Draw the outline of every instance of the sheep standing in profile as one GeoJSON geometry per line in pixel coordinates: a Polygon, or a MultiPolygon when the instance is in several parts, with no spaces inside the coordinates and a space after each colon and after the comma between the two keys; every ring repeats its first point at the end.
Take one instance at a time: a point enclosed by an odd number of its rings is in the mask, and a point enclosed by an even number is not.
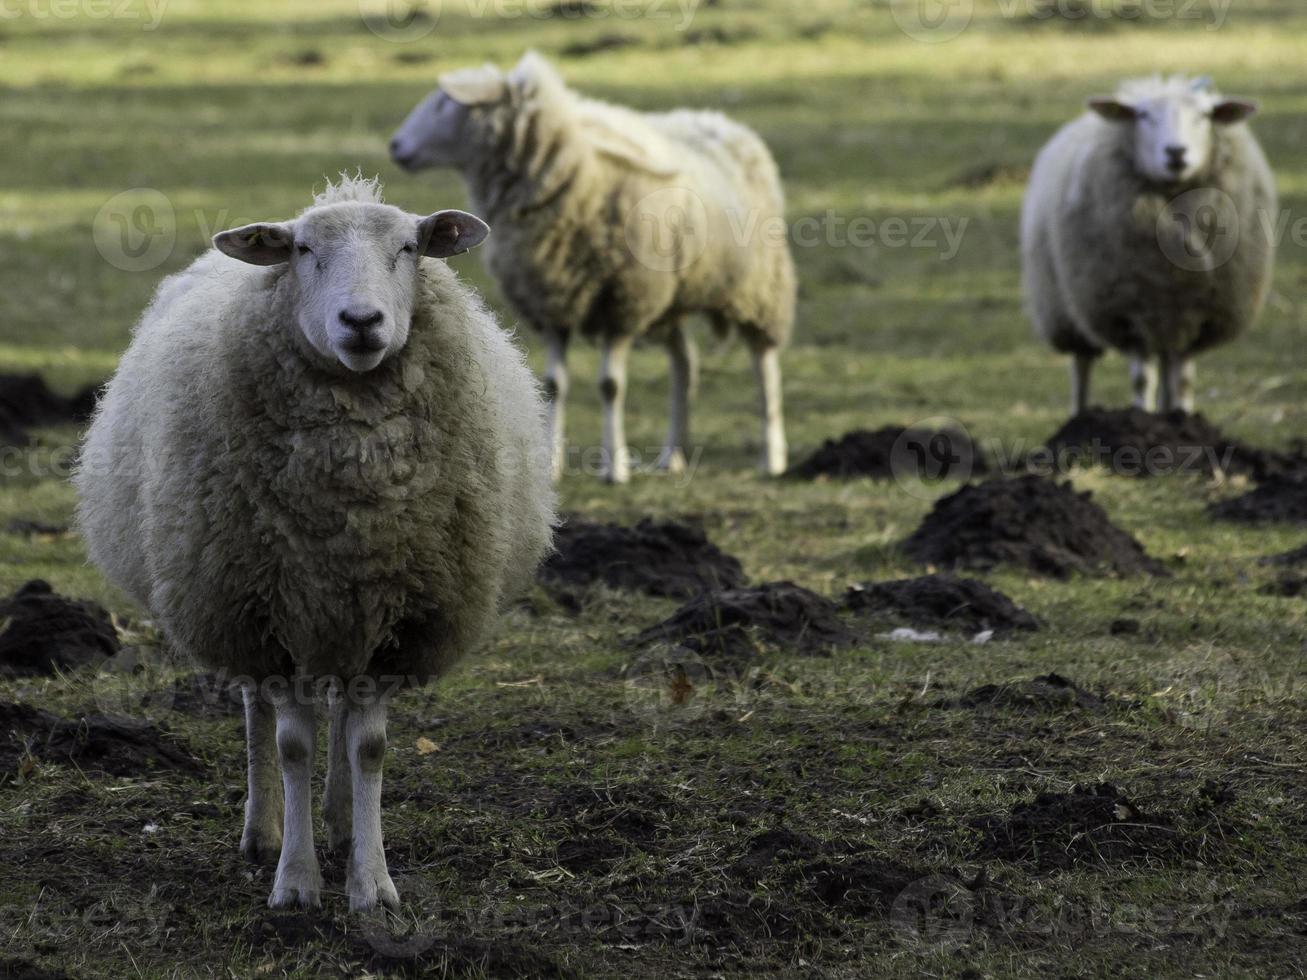
{"type": "Polygon", "coordinates": [[[474,206],[497,227],[487,260],[507,297],[547,343],[546,391],[549,401],[556,477],[565,462],[564,415],[568,384],[565,354],[574,331],[598,341],[602,352],[599,386],[604,408],[603,445],[604,477],[620,484],[630,477],[623,418],[627,356],[636,338],[653,335],[665,344],[671,361],[671,422],[659,465],[674,471],[684,466],[689,446],[689,402],[695,375],[695,351],[681,324],[685,314],[704,313],[720,333],[738,331],[750,346],[761,396],[764,472],[779,475],[786,467],[779,352],[792,333],[797,285],[784,227],[784,199],[777,168],[763,141],[752,131],[718,113],[692,111],[646,114],[585,98],[569,90],[546,60],[529,52],[508,75],[491,66],[446,74],[437,90],[414,109],[390,142],[392,157],[407,170],[449,165],[463,172],[474,206]]]}
{"type": "Polygon", "coordinates": [[[381,843],[380,800],[387,694],[434,679],[485,637],[504,601],[527,582],[550,543],[553,509],[542,398],[523,357],[476,296],[439,259],[480,243],[489,229],[473,215],[443,210],[422,219],[382,203],[377,182],[345,178],[292,221],[245,226],[215,236],[216,249],[163,283],[137,329],[88,432],[77,476],[80,524],[93,562],[156,618],[171,645],[214,669],[246,678],[249,787],[241,849],[253,861],[280,856],[269,902],[273,907],[318,905],[321,887],[311,813],[315,692],[327,685],[335,696],[324,810],[329,845],[349,848],[347,888],[352,910],[398,902],[381,843]]]}
{"type": "Polygon", "coordinates": [[[1241,335],[1255,321],[1268,295],[1275,255],[1273,233],[1277,201],[1274,177],[1258,142],[1244,122],[1257,110],[1251,102],[1221,98],[1208,79],[1172,78],[1124,82],[1115,97],[1091,99],[1089,112],[1062,129],[1040,153],[1032,173],[1022,216],[1023,289],[1037,333],[1057,350],[1073,355],[1073,414],[1087,408],[1092,364],[1109,347],[1131,356],[1135,404],[1147,410],[1193,409],[1194,355],[1241,335]]]}

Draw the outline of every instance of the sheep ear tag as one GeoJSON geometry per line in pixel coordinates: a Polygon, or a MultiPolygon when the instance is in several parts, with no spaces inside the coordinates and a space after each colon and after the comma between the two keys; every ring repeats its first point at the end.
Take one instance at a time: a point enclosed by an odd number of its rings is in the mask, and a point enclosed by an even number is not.
{"type": "Polygon", "coordinates": [[[423,255],[436,258],[445,258],[463,253],[480,244],[489,234],[489,226],[481,219],[466,212],[451,209],[437,212],[421,220],[418,226],[419,247],[423,255]]]}
{"type": "Polygon", "coordinates": [[[268,266],[288,262],[293,241],[293,229],[287,225],[264,223],[257,223],[222,232],[214,236],[213,243],[218,250],[231,257],[250,264],[268,266]]]}

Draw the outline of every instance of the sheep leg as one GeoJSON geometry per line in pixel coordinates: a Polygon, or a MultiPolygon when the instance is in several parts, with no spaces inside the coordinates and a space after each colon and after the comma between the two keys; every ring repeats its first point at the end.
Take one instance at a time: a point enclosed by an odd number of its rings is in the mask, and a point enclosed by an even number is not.
{"type": "Polygon", "coordinates": [[[1137,357],[1131,360],[1130,368],[1133,396],[1133,403],[1136,407],[1145,411],[1153,411],[1157,408],[1158,385],[1158,372],[1155,363],[1147,357],[1137,357]]]}
{"type": "Polygon", "coordinates": [[[244,826],[240,848],[242,855],[250,862],[260,864],[276,862],[281,849],[283,809],[281,777],[278,768],[275,734],[275,711],[273,705],[262,697],[257,687],[251,685],[244,688],[247,747],[247,772],[248,788],[244,826]]]}
{"type": "Polygon", "coordinates": [[[1157,409],[1159,413],[1168,412],[1176,408],[1175,397],[1176,392],[1174,388],[1175,361],[1169,353],[1164,352],[1159,355],[1157,373],[1160,380],[1158,386],[1157,409]]]}
{"type": "Polygon", "coordinates": [[[1071,408],[1072,417],[1079,415],[1087,409],[1089,405],[1091,386],[1091,376],[1096,358],[1091,355],[1076,353],[1073,357],[1071,368],[1072,391],[1071,408]]]}
{"type": "Polygon", "coordinates": [[[693,341],[681,327],[673,326],[669,334],[667,344],[670,366],[670,396],[668,436],[658,463],[659,468],[677,474],[685,471],[690,443],[689,428],[690,405],[697,379],[697,351],[693,341]]]}
{"type": "Polygon", "coordinates": [[[546,363],[544,383],[544,392],[548,402],[548,419],[551,447],[553,480],[558,481],[564,473],[566,463],[565,413],[569,382],[566,360],[569,336],[567,331],[549,330],[545,332],[546,348],[546,363]]]}
{"type": "Polygon", "coordinates": [[[1191,414],[1195,407],[1195,397],[1194,392],[1196,377],[1196,367],[1192,357],[1177,357],[1171,364],[1168,381],[1171,393],[1170,397],[1172,406],[1191,414]]]}
{"type": "Polygon", "coordinates": [[[346,739],[346,703],[342,691],[333,689],[331,693],[331,715],[328,742],[328,766],[324,797],[324,820],[328,848],[334,852],[348,852],[352,831],[352,775],[346,739]]]}
{"type": "Polygon", "coordinates": [[[764,448],[760,470],[769,475],[780,475],[786,470],[788,453],[783,421],[782,382],[779,350],[775,345],[755,344],[751,349],[755,376],[758,384],[760,408],[763,425],[763,440],[764,448]]]}
{"type": "Polygon", "coordinates": [[[346,708],[346,740],[353,780],[353,828],[352,847],[347,874],[347,886],[351,911],[364,911],[375,907],[379,902],[394,909],[399,903],[398,895],[388,872],[383,843],[380,812],[381,808],[382,772],[386,745],[386,706],[383,700],[361,703],[351,701],[346,708]]]}
{"type": "Polygon", "coordinates": [[[315,744],[314,706],[312,700],[292,692],[276,705],[276,743],[282,769],[285,800],[283,845],[274,883],[267,903],[274,909],[320,906],[321,876],[313,839],[311,779],[315,744]]]}
{"type": "Polygon", "coordinates": [[[605,339],[602,350],[599,385],[603,406],[603,442],[602,451],[603,465],[602,478],[611,484],[623,484],[630,481],[630,463],[624,428],[624,411],[627,382],[627,360],[633,340],[630,336],[605,339]]]}

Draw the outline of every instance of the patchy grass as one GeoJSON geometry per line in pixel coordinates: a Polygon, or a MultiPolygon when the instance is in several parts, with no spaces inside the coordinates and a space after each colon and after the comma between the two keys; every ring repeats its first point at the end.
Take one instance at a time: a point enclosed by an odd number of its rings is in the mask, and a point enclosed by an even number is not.
{"type": "MultiPolygon", "coordinates": [[[[770,654],[740,673],[696,669],[688,699],[647,698],[623,681],[645,665],[624,639],[672,613],[676,602],[600,591],[573,617],[540,592],[511,616],[499,641],[437,690],[407,695],[394,710],[385,817],[392,869],[407,904],[398,918],[359,921],[344,914],[343,869],[328,863],[328,907],[313,917],[269,913],[267,872],[239,862],[243,761],[239,716],[175,683],[192,669],[169,662],[106,678],[83,674],[0,684],[0,695],[69,716],[100,710],[155,719],[205,764],[205,778],[170,770],[107,778],[55,762],[28,763],[0,777],[0,974],[27,964],[76,976],[280,975],[1039,976],[1300,975],[1307,956],[1304,600],[1262,592],[1281,574],[1257,560],[1302,544],[1302,529],[1216,524],[1204,506],[1240,490],[1183,476],[1143,482],[1090,471],[1074,479],[1173,573],[1168,578],[1040,580],[1006,569],[984,577],[1044,621],[1043,631],[989,644],[897,645],[875,638],[824,659],[770,654]],[[1053,673],[1069,677],[1094,697],[1062,703],[965,697],[972,690],[1053,673]]],[[[403,176],[385,161],[385,137],[441,70],[490,58],[505,63],[530,44],[555,55],[578,86],[635,105],[724,107],[766,135],[788,180],[791,220],[824,220],[832,238],[796,250],[803,282],[798,339],[786,362],[790,436],[796,457],[848,429],[959,420],[982,446],[1015,456],[1063,422],[1065,365],[1031,341],[1017,290],[1016,221],[1025,166],[1056,125],[1122,73],[1210,71],[1227,90],[1264,100],[1257,128],[1277,169],[1291,222],[1307,218],[1307,15],[1294,0],[1241,1],[1220,20],[1207,3],[1169,20],[1128,20],[1115,5],[976,3],[973,25],[950,43],[918,43],[900,31],[886,2],[723,0],[681,17],[536,16],[550,5],[445,3],[426,36],[398,44],[371,31],[352,0],[287,7],[244,0],[171,0],[154,31],[141,19],[25,15],[0,21],[0,167],[0,370],[39,370],[65,391],[108,375],[157,279],[191,261],[217,228],[294,212],[324,175],[356,166],[383,174],[391,201],[424,212],[463,200],[453,175],[403,176]],[[129,271],[100,210],[115,195],[141,187],[164,195],[142,232],[176,236],[148,270],[129,271]],[[855,247],[840,238],[855,217],[877,222],[876,246],[855,247]],[[935,244],[898,247],[889,218],[935,244]]],[[[832,597],[852,583],[915,573],[896,549],[948,486],[913,494],[891,483],[764,483],[751,473],[756,448],[747,357],[732,346],[706,350],[696,433],[702,450],[689,480],[644,477],[617,491],[574,473],[562,487],[567,508],[604,521],[695,515],[756,583],[786,579],[832,597]]],[[[1307,432],[1307,251],[1286,237],[1271,305],[1256,334],[1200,362],[1200,402],[1233,437],[1278,449],[1307,432]]],[[[34,449],[4,457],[0,518],[67,522],[74,500],[63,478],[75,430],[43,430],[34,449]]],[[[134,615],[85,562],[76,537],[0,534],[0,591],[35,577],[134,615]]],[[[633,358],[632,445],[658,445],[667,371],[657,350],[633,358]]],[[[578,448],[596,443],[598,398],[578,383],[571,428],[578,448]]],[[[1125,364],[1110,357],[1098,371],[1102,401],[1126,402],[1125,364]]],[[[458,269],[498,298],[474,256],[458,269]]],[[[594,374],[594,352],[578,350],[577,377],[594,374]]]]}

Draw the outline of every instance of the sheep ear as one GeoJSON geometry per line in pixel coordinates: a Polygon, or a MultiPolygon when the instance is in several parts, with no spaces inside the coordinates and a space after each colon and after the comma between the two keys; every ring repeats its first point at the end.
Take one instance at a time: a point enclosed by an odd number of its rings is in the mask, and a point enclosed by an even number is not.
{"type": "Polygon", "coordinates": [[[496,66],[488,63],[482,67],[458,70],[444,74],[439,79],[439,86],[442,91],[456,102],[466,106],[488,105],[502,101],[507,93],[507,83],[504,75],[496,66]]]}
{"type": "Polygon", "coordinates": [[[550,86],[563,87],[562,79],[552,64],[535,50],[528,50],[509,74],[509,82],[520,92],[528,93],[550,86]]]}
{"type": "Polygon", "coordinates": [[[1088,108],[1103,118],[1115,122],[1125,122],[1134,121],[1136,117],[1136,111],[1133,107],[1114,98],[1108,97],[1095,97],[1088,101],[1088,108]]]}
{"type": "Polygon", "coordinates": [[[231,257],[249,264],[267,266],[284,263],[289,260],[294,237],[292,224],[258,223],[222,232],[214,236],[213,243],[218,250],[231,257]]]}
{"type": "Polygon", "coordinates": [[[478,217],[459,210],[442,210],[422,219],[418,225],[419,246],[423,255],[436,258],[443,258],[463,253],[480,244],[489,234],[489,226],[478,217]]]}
{"type": "Polygon", "coordinates": [[[1257,103],[1252,101],[1231,99],[1220,102],[1213,109],[1212,117],[1214,122],[1221,125],[1231,125],[1245,121],[1257,113],[1259,107],[1257,103]]]}

